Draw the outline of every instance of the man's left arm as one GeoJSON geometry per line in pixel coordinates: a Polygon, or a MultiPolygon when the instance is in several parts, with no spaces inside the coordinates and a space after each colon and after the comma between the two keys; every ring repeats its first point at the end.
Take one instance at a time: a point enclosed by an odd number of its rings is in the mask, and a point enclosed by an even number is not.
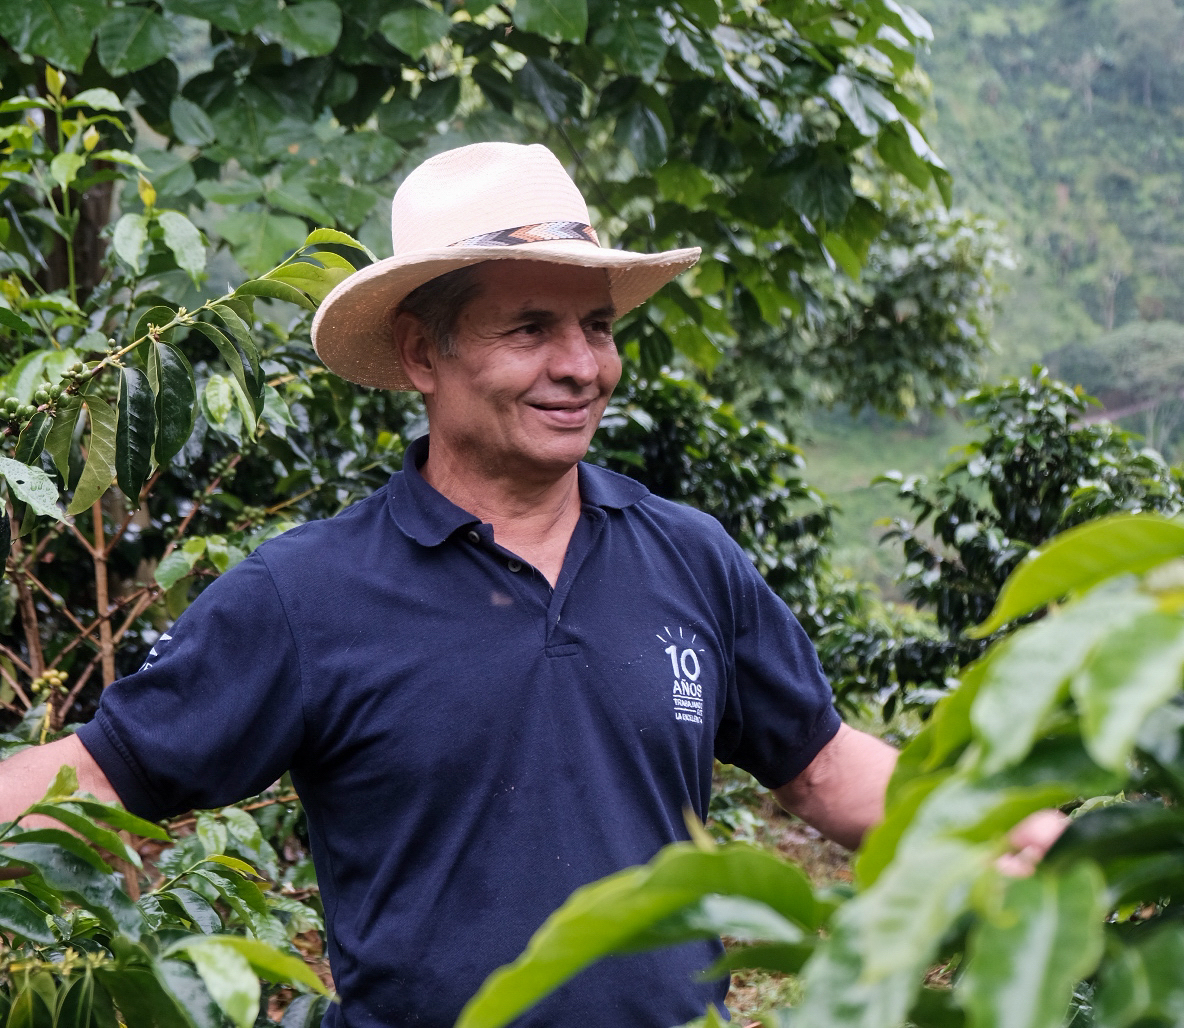
{"type": "MultiPolygon", "coordinates": [[[[814,827],[827,837],[853,850],[859,846],[866,832],[884,819],[886,790],[899,754],[894,748],[874,737],[843,724],[835,736],[797,777],[774,791],[779,803],[788,811],[814,827]]],[[[997,860],[998,869],[1011,877],[1025,877],[1031,874],[1068,824],[1068,819],[1061,811],[1046,809],[1033,813],[1019,823],[1008,836],[1012,849],[997,860]]]]}
{"type": "Polygon", "coordinates": [[[850,849],[856,849],[867,831],[884,818],[886,789],[898,756],[898,750],[876,738],[842,723],[837,733],[798,776],[774,791],[779,803],[788,811],[814,827],[824,835],[850,849]]]}

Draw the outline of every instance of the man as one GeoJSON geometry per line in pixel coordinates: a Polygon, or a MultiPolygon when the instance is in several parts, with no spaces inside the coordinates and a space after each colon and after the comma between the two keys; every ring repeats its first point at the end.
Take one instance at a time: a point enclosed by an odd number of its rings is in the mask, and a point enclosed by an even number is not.
{"type": "MultiPolygon", "coordinates": [[[[645,256],[599,247],[583,199],[556,159],[543,147],[490,143],[443,153],[413,171],[392,202],[393,255],[346,279],[323,303],[312,329],[318,353],[331,369],[362,385],[419,390],[431,425],[387,488],[331,520],[292,529],[215,582],[180,620],[145,668],[108,689],[95,721],[58,743],[26,751],[0,767],[0,821],[34,801],[62,762],[77,767],[82,788],[152,818],[229,803],[262,790],[288,769],[307,808],[340,1004],[330,1011],[329,1025],[447,1027],[490,970],[517,955],[544,918],[577,886],[649,858],[664,844],[686,837],[682,810],[706,814],[714,755],[750,769],[789,809],[851,848],[880,816],[895,751],[839,722],[813,650],[791,615],[713,518],[654,497],[632,480],[580,463],[621,372],[611,322],[695,262],[697,249],[645,256]]],[[[523,1020],[523,1025],[664,1026],[686,1022],[723,997],[725,985],[693,982],[718,949],[707,943],[603,962],[578,976],[523,1020]]]]}

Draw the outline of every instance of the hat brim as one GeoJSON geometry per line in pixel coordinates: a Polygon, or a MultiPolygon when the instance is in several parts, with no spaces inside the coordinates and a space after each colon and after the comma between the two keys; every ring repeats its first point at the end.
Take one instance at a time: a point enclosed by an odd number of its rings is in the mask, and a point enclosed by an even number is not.
{"type": "Polygon", "coordinates": [[[391,337],[389,314],[411,291],[434,278],[460,268],[492,260],[527,260],[606,269],[615,311],[618,317],[645,301],[660,288],[696,263],[701,252],[698,247],[648,254],[605,248],[579,241],[561,240],[510,246],[455,246],[380,260],[356,272],[338,284],[322,301],[312,323],[312,337],[315,351],[328,368],[341,377],[358,384],[381,389],[405,390],[414,389],[403,369],[391,337]]]}

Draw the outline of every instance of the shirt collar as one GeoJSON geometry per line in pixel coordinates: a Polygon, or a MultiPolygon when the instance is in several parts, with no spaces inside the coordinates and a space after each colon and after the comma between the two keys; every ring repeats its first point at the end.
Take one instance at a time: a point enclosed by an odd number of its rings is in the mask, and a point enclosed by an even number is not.
{"type": "MultiPolygon", "coordinates": [[[[429,440],[426,435],[411,441],[405,452],[402,473],[392,476],[388,488],[388,509],[402,533],[427,548],[439,545],[461,528],[480,523],[480,519],[453,503],[425,481],[419,469],[427,459],[429,440]]],[[[603,508],[622,509],[639,501],[650,493],[646,487],[628,477],[582,462],[578,467],[580,495],[583,503],[603,508]]]]}

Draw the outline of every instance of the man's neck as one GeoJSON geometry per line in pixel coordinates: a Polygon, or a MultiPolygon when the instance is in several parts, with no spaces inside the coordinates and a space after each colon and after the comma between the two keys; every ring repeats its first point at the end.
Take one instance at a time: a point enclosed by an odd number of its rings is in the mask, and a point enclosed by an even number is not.
{"type": "Polygon", "coordinates": [[[444,448],[432,448],[420,472],[426,482],[456,505],[493,526],[495,542],[526,560],[544,574],[552,586],[556,584],[569,541],[579,519],[581,506],[577,468],[573,467],[554,478],[525,478],[514,475],[489,473],[457,459],[444,448]]]}

